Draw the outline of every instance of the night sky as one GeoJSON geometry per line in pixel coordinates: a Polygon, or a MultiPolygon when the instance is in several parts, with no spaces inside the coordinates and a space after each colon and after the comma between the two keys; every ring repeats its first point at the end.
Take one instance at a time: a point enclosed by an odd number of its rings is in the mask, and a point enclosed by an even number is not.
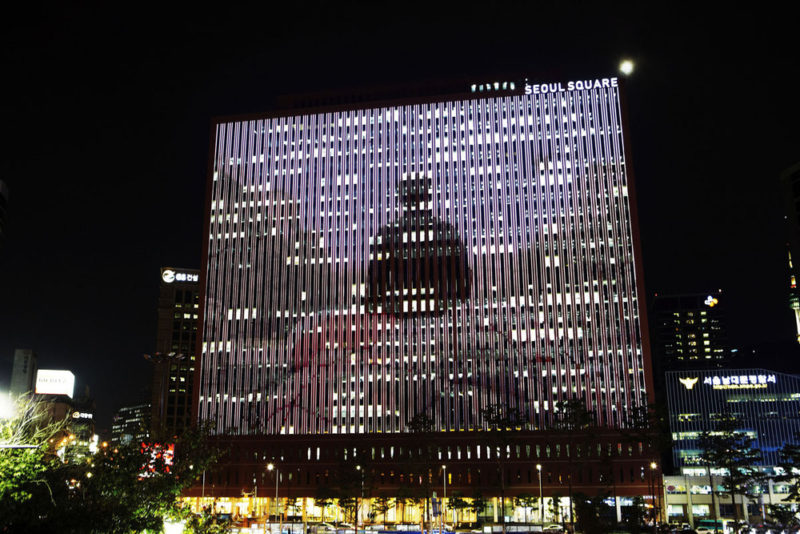
{"type": "Polygon", "coordinates": [[[450,79],[481,81],[527,76],[532,82],[563,81],[613,75],[622,56],[637,61],[637,70],[627,83],[633,170],[636,181],[647,294],[724,290],[732,345],[777,357],[787,369],[800,371],[800,357],[791,344],[793,320],[788,306],[782,207],[778,179],[781,170],[800,160],[800,49],[788,16],[747,11],[688,11],[673,4],[661,10],[570,5],[563,8],[469,7],[464,3],[436,13],[418,10],[356,12],[355,8],[303,5],[290,12],[107,12],[71,7],[17,14],[0,22],[2,149],[0,176],[11,190],[6,240],[0,246],[0,390],[8,388],[14,348],[32,348],[38,353],[40,367],[72,369],[80,387],[89,386],[97,403],[100,428],[107,427],[116,408],[147,398],[150,368],[141,355],[154,351],[160,266],[200,268],[210,125],[213,116],[270,111],[279,95],[351,90],[450,79]]]}

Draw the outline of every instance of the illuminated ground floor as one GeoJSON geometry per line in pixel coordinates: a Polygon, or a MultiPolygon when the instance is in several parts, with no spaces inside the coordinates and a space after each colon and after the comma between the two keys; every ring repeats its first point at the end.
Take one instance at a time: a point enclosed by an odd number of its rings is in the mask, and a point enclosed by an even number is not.
{"type": "Polygon", "coordinates": [[[206,507],[233,517],[308,523],[317,522],[368,525],[418,525],[423,521],[441,520],[440,507],[449,526],[503,521],[525,523],[570,522],[570,495],[603,498],[610,516],[621,520],[625,507],[649,505],[652,510],[664,509],[658,502],[660,473],[647,443],[632,441],[611,430],[595,429],[591,432],[541,432],[520,431],[498,436],[488,432],[459,432],[420,434],[381,434],[366,436],[331,435],[218,437],[220,448],[231,451],[222,463],[183,496],[196,511],[206,507]]]}
{"type": "MultiPolygon", "coordinates": [[[[228,515],[235,521],[301,523],[357,524],[361,526],[377,525],[381,526],[416,525],[431,521],[438,523],[443,520],[449,527],[501,522],[501,499],[497,497],[486,499],[482,510],[477,512],[475,499],[466,498],[444,499],[443,514],[439,514],[441,501],[429,503],[419,502],[405,502],[401,499],[365,498],[351,505],[334,503],[319,502],[313,498],[278,499],[267,497],[184,497],[183,502],[197,514],[204,509],[214,513],[228,515]]],[[[506,498],[505,522],[509,524],[539,524],[570,522],[569,497],[544,497],[540,502],[538,498],[521,497],[528,502],[521,504],[518,498],[506,498]]],[[[609,508],[609,515],[616,515],[618,521],[622,521],[624,509],[633,505],[633,497],[610,497],[606,502],[609,508]]]]}
{"type": "Polygon", "coordinates": [[[720,476],[715,476],[713,481],[715,488],[713,494],[710,478],[706,475],[695,475],[664,476],[664,502],[666,503],[665,516],[669,522],[686,522],[693,526],[697,525],[699,521],[716,519],[725,521],[737,519],[751,523],[759,523],[765,520],[777,520],[770,508],[776,505],[793,504],[786,501],[791,487],[787,482],[777,482],[771,479],[767,479],[752,487],[749,495],[737,495],[734,502],[731,496],[726,494],[720,476]]]}

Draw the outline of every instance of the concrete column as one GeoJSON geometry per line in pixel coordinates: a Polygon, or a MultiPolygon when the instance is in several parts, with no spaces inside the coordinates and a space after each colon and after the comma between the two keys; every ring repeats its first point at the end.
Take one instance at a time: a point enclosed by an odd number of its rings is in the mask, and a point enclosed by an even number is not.
{"type": "Polygon", "coordinates": [[[749,506],[748,505],[748,501],[747,497],[743,495],[742,497],[742,501],[743,517],[745,522],[749,522],[749,515],[748,510],[749,506]]]}
{"type": "Polygon", "coordinates": [[[622,521],[621,502],[620,497],[616,496],[614,498],[615,502],[615,506],[617,522],[619,523],[622,521]]]}
{"type": "Polygon", "coordinates": [[[687,516],[690,526],[694,527],[694,521],[692,507],[693,506],[692,499],[691,487],[689,483],[688,477],[684,476],[686,490],[687,500],[687,516]]]}
{"type": "Polygon", "coordinates": [[[774,502],[774,489],[773,487],[774,483],[773,479],[769,479],[768,482],[768,493],[769,497],[768,506],[771,506],[774,502]]]}
{"type": "Polygon", "coordinates": [[[498,522],[498,499],[497,497],[493,497],[492,501],[493,511],[493,519],[495,523],[498,522]]]}

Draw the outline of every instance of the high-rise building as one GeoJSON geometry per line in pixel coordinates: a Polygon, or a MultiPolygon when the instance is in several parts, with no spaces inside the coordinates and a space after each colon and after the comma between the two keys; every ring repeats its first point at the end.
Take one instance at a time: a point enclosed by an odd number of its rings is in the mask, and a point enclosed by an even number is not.
{"type": "Polygon", "coordinates": [[[13,396],[20,396],[25,394],[34,392],[38,368],[37,357],[33,350],[29,349],[16,349],[14,355],[10,391],[13,396]]]}
{"type": "Polygon", "coordinates": [[[780,176],[785,215],[788,262],[789,294],[789,304],[795,319],[796,340],[800,343],[800,291],[797,286],[797,280],[800,275],[796,270],[793,264],[800,256],[800,163],[796,163],[783,171],[780,176]]]}
{"type": "Polygon", "coordinates": [[[154,370],[152,388],[152,429],[156,432],[177,433],[190,424],[194,382],[199,306],[199,270],[166,267],[161,269],[156,346],[156,353],[148,357],[154,363],[154,370]]]}
{"type": "Polygon", "coordinates": [[[604,425],[621,425],[628,407],[646,403],[647,377],[640,318],[638,265],[619,89],[614,78],[575,83],[527,85],[504,91],[418,103],[398,103],[338,111],[299,113],[220,122],[215,131],[208,234],[202,362],[198,379],[199,419],[216,421],[218,433],[273,434],[400,432],[416,413],[427,413],[440,430],[479,429],[478,412],[487,405],[502,404],[519,409],[536,429],[547,425],[555,401],[582,396],[604,425]]]}
{"type": "MultiPolygon", "coordinates": [[[[332,109],[288,112],[218,122],[214,130],[203,271],[202,353],[196,376],[197,418],[214,424],[216,431],[253,449],[240,457],[259,459],[251,465],[237,464],[222,485],[246,484],[270,455],[298,462],[297,470],[347,454],[343,442],[353,437],[383,440],[372,452],[387,462],[402,455],[410,421],[424,414],[444,441],[439,458],[481,461],[478,432],[486,428],[484,409],[499,406],[522,414],[521,426],[531,433],[552,427],[558,402],[578,398],[604,428],[624,427],[633,408],[647,405],[652,392],[646,326],[641,307],[642,281],[631,173],[617,78],[546,84],[508,83],[475,85],[453,96],[332,109]]],[[[532,485],[531,462],[548,458],[547,470],[560,461],[565,471],[547,471],[546,491],[569,479],[567,461],[541,435],[517,446],[518,482],[532,485]]],[[[604,479],[597,469],[583,481],[594,484],[622,477],[618,484],[640,484],[641,448],[624,459],[632,464],[604,479]]],[[[465,466],[447,473],[461,484],[489,484],[489,479],[465,466]]],[[[323,470],[295,473],[294,484],[313,485],[323,470]]],[[[611,452],[611,436],[601,449],[611,452]]]]}
{"type": "Polygon", "coordinates": [[[150,434],[152,411],[151,403],[145,403],[132,406],[123,407],[118,410],[113,419],[112,426],[112,445],[124,445],[130,443],[140,443],[148,441],[150,434]]]}
{"type": "Polygon", "coordinates": [[[727,363],[730,356],[725,315],[725,298],[720,290],[706,293],[674,295],[656,295],[653,301],[653,310],[649,316],[654,334],[653,355],[656,368],[665,371],[687,369],[706,369],[720,367],[727,363]]]}

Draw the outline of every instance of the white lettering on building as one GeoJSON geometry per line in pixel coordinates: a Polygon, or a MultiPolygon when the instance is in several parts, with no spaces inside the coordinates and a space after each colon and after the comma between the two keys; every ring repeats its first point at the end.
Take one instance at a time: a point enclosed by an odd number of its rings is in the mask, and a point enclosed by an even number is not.
{"type": "Polygon", "coordinates": [[[610,78],[605,78],[584,80],[570,81],[566,83],[566,86],[560,82],[555,83],[533,84],[525,84],[525,95],[536,94],[543,94],[577,90],[587,90],[605,88],[618,87],[618,78],[612,77],[610,78]]]}

